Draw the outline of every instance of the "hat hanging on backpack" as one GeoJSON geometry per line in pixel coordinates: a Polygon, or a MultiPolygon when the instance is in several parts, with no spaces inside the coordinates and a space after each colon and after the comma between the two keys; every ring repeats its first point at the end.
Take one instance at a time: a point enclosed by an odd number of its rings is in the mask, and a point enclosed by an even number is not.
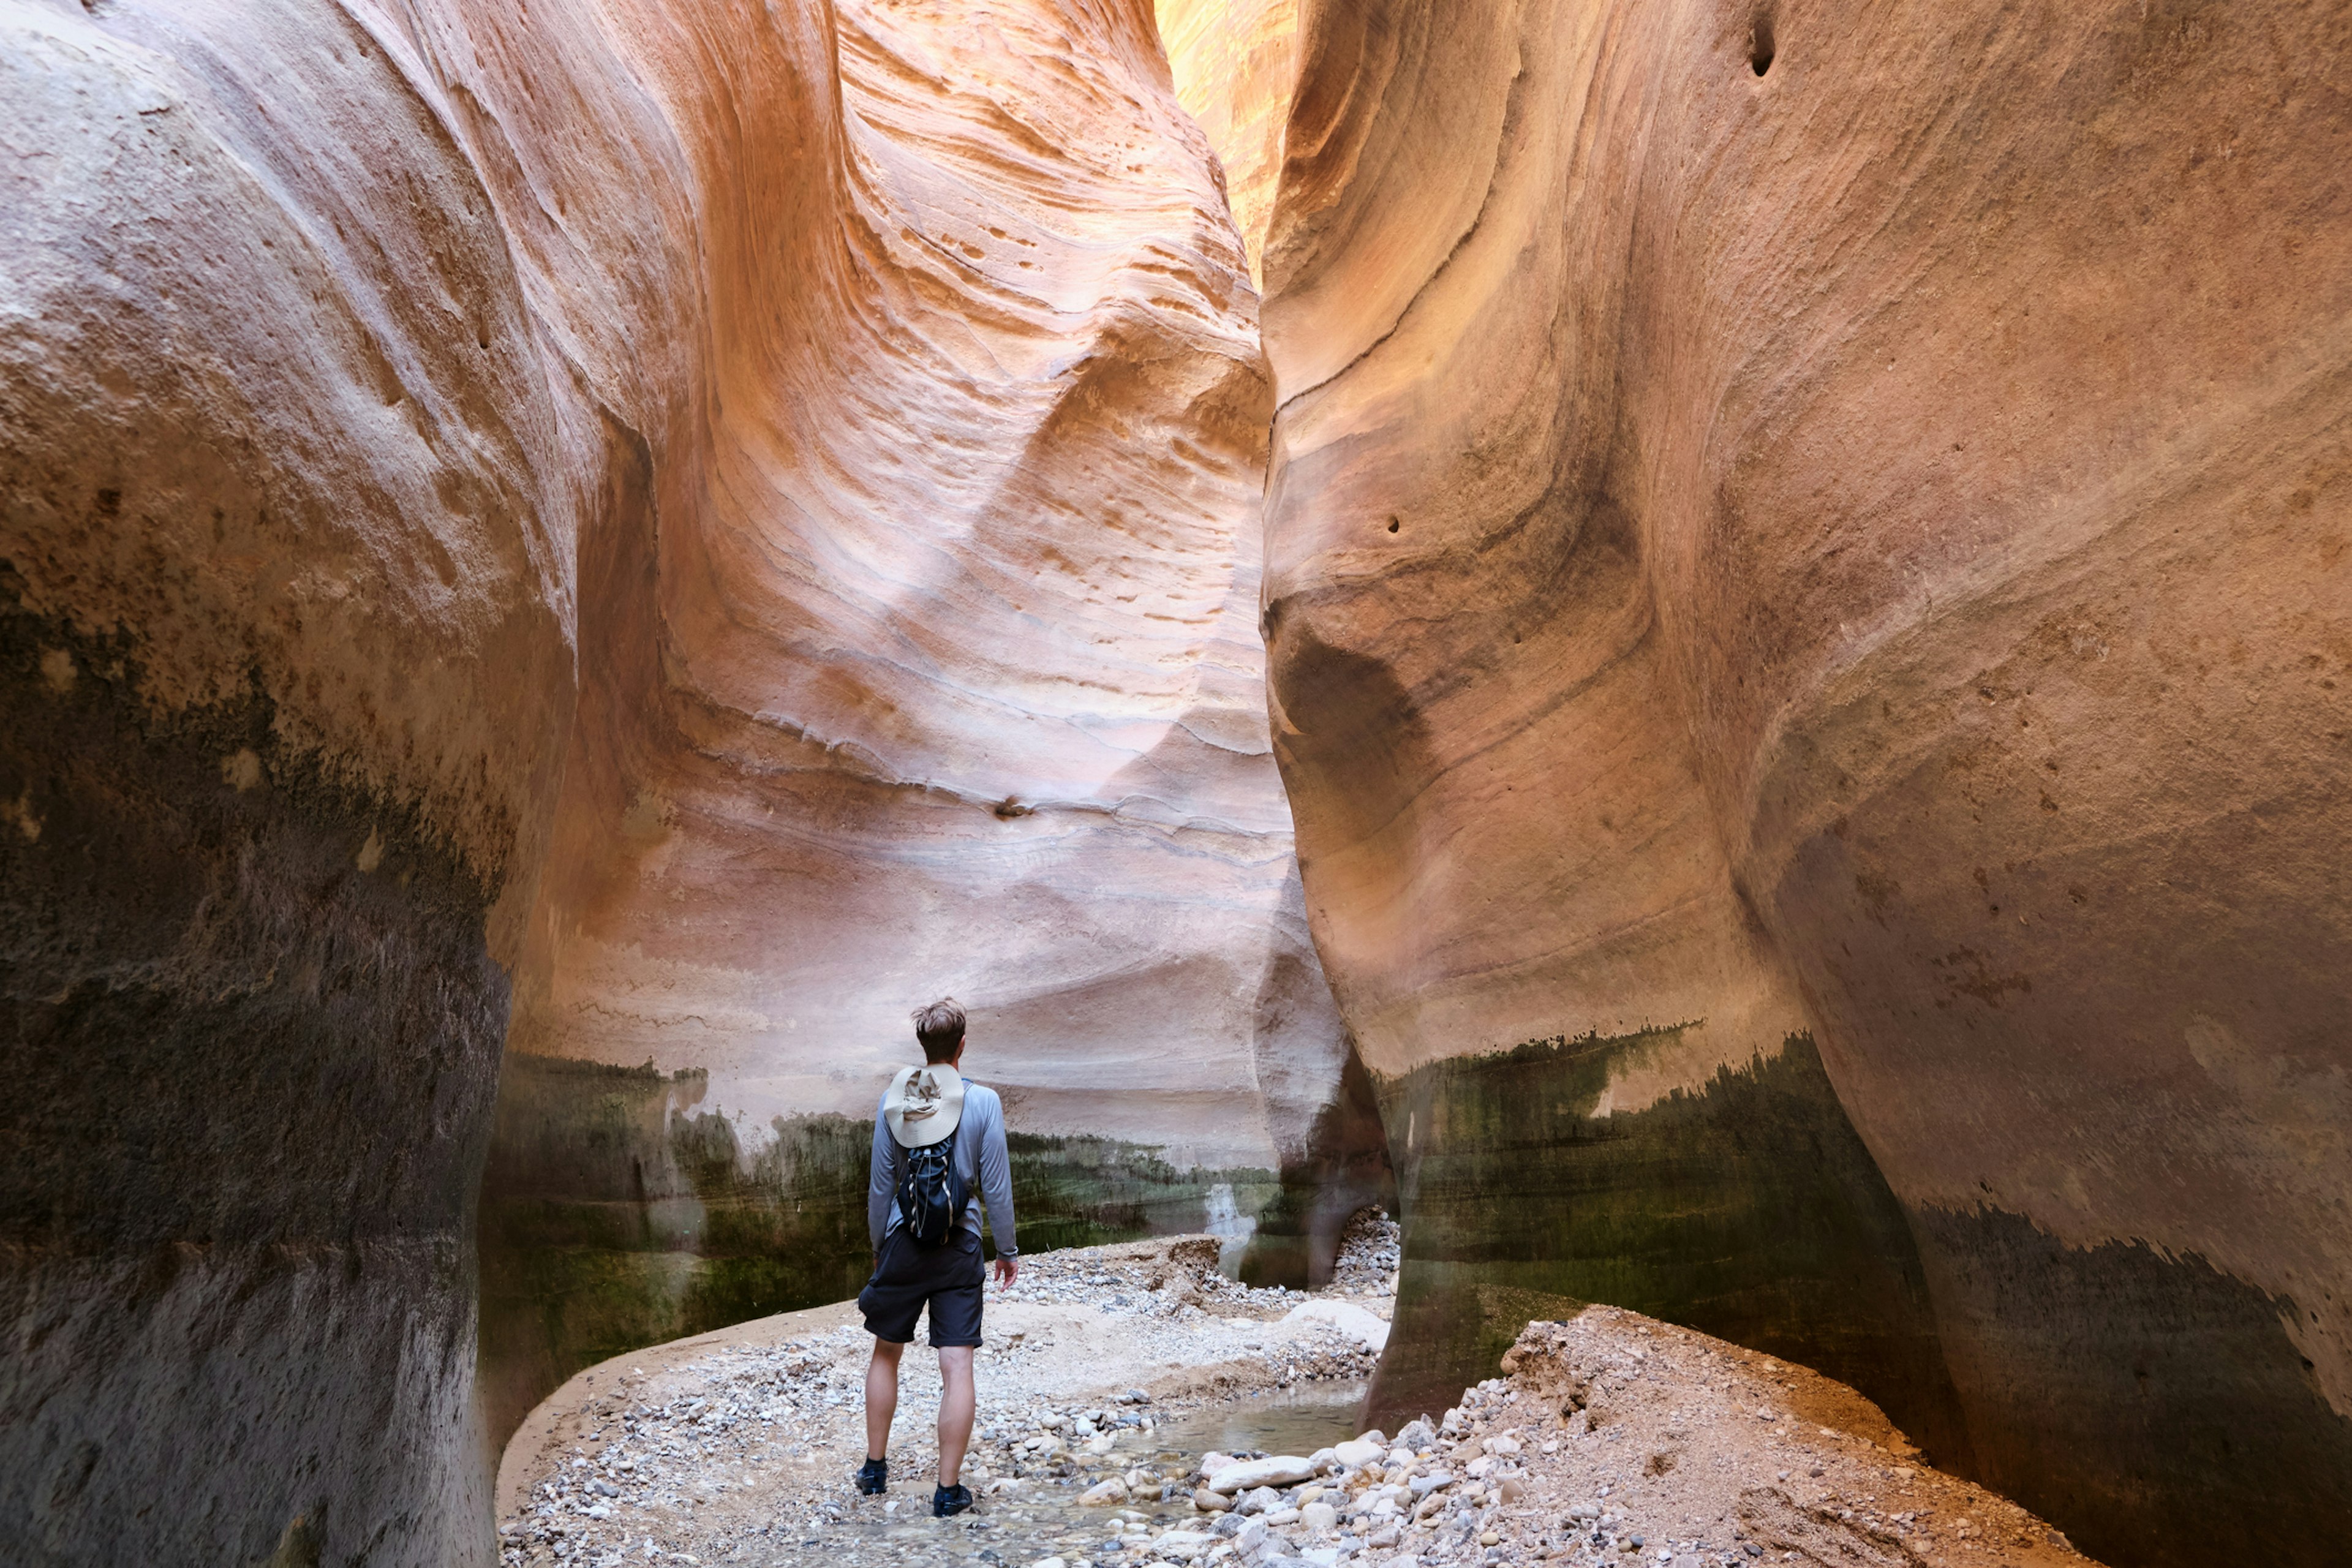
{"type": "Polygon", "coordinates": [[[960,1123],[965,1085],[955,1066],[942,1063],[906,1068],[894,1076],[884,1103],[885,1121],[893,1138],[902,1148],[924,1148],[952,1136],[960,1123]]]}

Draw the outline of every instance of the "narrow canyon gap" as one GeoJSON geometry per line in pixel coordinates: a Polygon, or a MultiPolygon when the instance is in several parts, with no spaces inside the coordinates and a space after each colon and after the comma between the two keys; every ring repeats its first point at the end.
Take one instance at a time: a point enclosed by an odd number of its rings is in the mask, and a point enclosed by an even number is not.
{"type": "Polygon", "coordinates": [[[857,0],[0,2],[0,1016],[14,1074],[0,1236],[0,1535],[33,1562],[488,1563],[489,1456],[533,1399],[599,1355],[855,1289],[866,1115],[915,1003],[955,991],[1014,1120],[1026,1246],[1222,1224],[1256,1277],[1311,1279],[1349,1210],[1393,1194],[1406,1221],[1403,1293],[1375,1403],[1417,1415],[1486,1373],[1522,1324],[1601,1300],[1698,1327],[1852,1380],[1947,1465],[2013,1493],[2115,1563],[2333,1561],[2352,1512],[2352,1072],[2346,1018],[2347,480],[2352,17],[2322,3],[2111,0],[1852,11],[1806,0],[857,0]]]}
{"type": "Polygon", "coordinates": [[[1282,1179],[1339,1087],[1346,1044],[1309,939],[1265,712],[1257,615],[1261,494],[1272,404],[1245,262],[1202,133],[1174,100],[1146,8],[843,4],[832,7],[833,116],[736,128],[694,153],[695,185],[744,205],[701,218],[706,242],[740,249],[742,276],[710,292],[714,398],[616,482],[616,503],[582,546],[582,690],[545,880],[527,933],[482,1209],[485,1389],[493,1439],[579,1366],[639,1344],[856,1293],[868,1266],[862,1183],[876,1087],[910,1049],[909,1007],[952,993],[972,1015],[971,1071],[1008,1097],[1026,1247],[1205,1226],[1211,1206],[1328,1247],[1345,1215],[1283,1199],[1282,1179]],[[781,247],[758,178],[782,133],[822,141],[795,248],[781,247]]]}

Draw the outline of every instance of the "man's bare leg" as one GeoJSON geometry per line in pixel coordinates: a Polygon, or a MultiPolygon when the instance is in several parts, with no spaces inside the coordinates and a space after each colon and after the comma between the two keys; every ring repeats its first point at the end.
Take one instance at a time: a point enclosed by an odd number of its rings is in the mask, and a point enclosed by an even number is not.
{"type": "Polygon", "coordinates": [[[939,1457],[938,1483],[940,1487],[956,1487],[973,1426],[976,1408],[973,1346],[942,1347],[939,1351],[942,1389],[938,1426],[939,1457]]]}
{"type": "MultiPolygon", "coordinates": [[[[887,1446],[898,1400],[899,1359],[905,1346],[877,1340],[865,1379],[865,1398],[867,1459],[887,1459],[887,1446]]],[[[967,1400],[966,1427],[969,1431],[971,1403],[967,1400]]],[[[968,1351],[966,1384],[970,1385],[968,1351]]]]}

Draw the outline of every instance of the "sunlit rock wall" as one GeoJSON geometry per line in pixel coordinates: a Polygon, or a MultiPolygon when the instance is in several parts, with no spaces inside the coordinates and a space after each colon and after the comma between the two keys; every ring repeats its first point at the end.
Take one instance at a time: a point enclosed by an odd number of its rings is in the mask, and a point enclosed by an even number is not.
{"type": "Polygon", "coordinates": [[[1156,0],[1157,23],[1179,100],[1203,130],[1217,155],[1234,221],[1242,236],[1255,278],[1258,275],[1281,166],[1283,136],[1296,80],[1299,0],[1156,0]]]}
{"type": "Polygon", "coordinates": [[[1279,400],[1268,507],[1271,687],[1315,934],[1382,1100],[1408,1213],[1406,1346],[1472,1357],[1480,1320],[1549,1296],[1597,1296],[1786,1348],[1864,1386],[1942,1458],[2013,1491],[2110,1560],[2194,1563],[2210,1548],[2168,1512],[2189,1499],[2207,1526],[2279,1561],[2318,1561],[2352,1509],[2352,1088],[2346,1044],[2347,634],[2346,428],[2352,199],[2340,7],[2172,3],[1859,11],[1814,4],[1328,3],[1310,5],[1265,269],[1265,333],[1279,400]]]}
{"type": "MultiPolygon", "coordinates": [[[[1031,1190],[1061,1183],[1059,1200],[1024,1205],[1040,1242],[1076,1215],[1199,1230],[1220,1184],[1242,1224],[1336,1092],[1346,1046],[1308,938],[1264,706],[1258,511],[1272,395],[1256,339],[1255,295],[1202,134],[1173,100],[1145,5],[850,4],[807,61],[762,60],[764,22],[716,53],[742,104],[719,118],[704,65],[656,81],[698,216],[698,269],[660,291],[708,300],[705,378],[666,406],[621,405],[650,449],[609,530],[583,549],[583,699],[510,1041],[530,1058],[697,1075],[694,1110],[664,1137],[723,1122],[735,1165],[709,1164],[709,1222],[604,1241],[574,1205],[604,1198],[499,1148],[484,1211],[494,1430],[586,1360],[649,1339],[853,1292],[866,1260],[861,1217],[748,1266],[741,1234],[808,1215],[815,1193],[757,1179],[822,1116],[867,1120],[882,1082],[915,1050],[908,1010],[951,993],[972,1013],[968,1072],[1004,1092],[1031,1190]],[[772,79],[827,71],[812,103],[786,102],[772,79]]],[[[516,1126],[572,1114],[530,1098],[569,1077],[511,1079],[516,1126]]],[[[637,343],[593,344],[594,374],[626,388],[637,343]]],[[[558,185],[573,213],[602,211],[596,192],[558,185]]],[[[621,237],[596,236],[586,255],[624,254],[621,237]]],[[[588,334],[606,314],[568,306],[588,334]]]]}

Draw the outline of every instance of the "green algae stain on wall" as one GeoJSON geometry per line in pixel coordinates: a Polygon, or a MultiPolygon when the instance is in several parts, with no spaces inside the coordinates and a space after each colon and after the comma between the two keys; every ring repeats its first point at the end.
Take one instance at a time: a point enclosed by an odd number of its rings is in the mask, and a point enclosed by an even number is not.
{"type": "Polygon", "coordinates": [[[748,1161],[736,1121],[699,1108],[708,1091],[704,1073],[672,1073],[513,1053],[505,1061],[477,1230],[482,1264],[481,1385],[489,1436],[501,1443],[537,1401],[582,1367],[644,1345],[856,1294],[867,1270],[863,1201],[867,1126],[837,1115],[774,1120],[765,1144],[748,1161]]]}
{"type": "Polygon", "coordinates": [[[1400,1187],[1404,1249],[1395,1332],[1371,1394],[1377,1419],[1444,1408],[1465,1384],[1489,1375],[1525,1321],[1566,1316],[1585,1301],[1618,1305],[1809,1365],[1857,1386],[1944,1464],[1966,1463],[1965,1440],[1913,1238],[1904,1214],[1843,1110],[1809,1035],[1790,1035],[1779,1054],[1717,1069],[1700,1088],[1675,1090],[1641,1110],[1599,1113],[1615,1066],[1673,1045],[1690,1025],[1621,1036],[1541,1039],[1486,1056],[1444,1059],[1376,1085],[1400,1187]]]}
{"type": "Polygon", "coordinates": [[[1196,1233],[1210,1227],[1212,1208],[1222,1214],[1230,1200],[1234,1221],[1252,1222],[1280,1187],[1274,1171],[1256,1168],[1179,1170],[1161,1158],[1159,1148],[1098,1137],[1036,1135],[1013,1131],[1007,1134],[1013,1169],[1018,1247],[1024,1253],[1114,1243],[1150,1236],[1196,1233]]]}
{"type": "MultiPolygon", "coordinates": [[[[512,1053],[505,1060],[477,1223],[481,1272],[479,1384],[488,1440],[500,1446],[539,1401],[579,1370],[627,1351],[753,1319],[855,1297],[871,1269],[866,1201],[872,1121],[831,1114],[774,1119],[756,1145],[737,1119],[706,1108],[708,1076],[512,1053]]],[[[1106,1138],[1045,1136],[1010,1132],[1019,1246],[1027,1252],[1204,1230],[1213,1207],[1245,1224],[1279,1189],[1270,1170],[1176,1170],[1153,1148],[1106,1138]]]]}

